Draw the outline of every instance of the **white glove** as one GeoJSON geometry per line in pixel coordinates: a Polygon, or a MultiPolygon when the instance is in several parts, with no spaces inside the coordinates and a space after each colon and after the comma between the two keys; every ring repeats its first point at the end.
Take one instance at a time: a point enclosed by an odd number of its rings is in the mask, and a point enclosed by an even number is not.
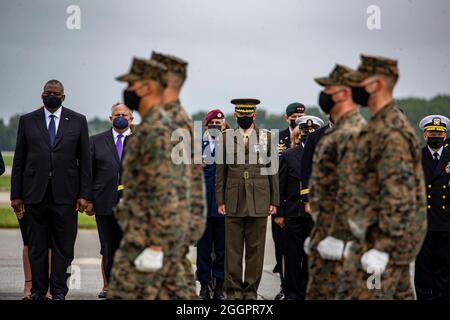
{"type": "Polygon", "coordinates": [[[386,270],[387,265],[389,261],[389,257],[388,253],[380,251],[376,249],[371,249],[363,254],[361,258],[361,264],[364,270],[369,273],[377,272],[381,274],[386,270]]]}
{"type": "Polygon", "coordinates": [[[334,261],[341,260],[341,259],[343,255],[344,247],[344,241],[335,238],[331,236],[328,236],[323,240],[319,242],[317,249],[321,257],[326,260],[336,260],[334,261]]]}
{"type": "Polygon", "coordinates": [[[162,251],[157,251],[150,248],[146,248],[135,260],[134,263],[136,267],[137,270],[143,272],[153,272],[158,270],[162,268],[163,264],[163,257],[164,255],[162,251]]]}
{"type": "Polygon", "coordinates": [[[311,240],[310,237],[308,237],[305,239],[304,246],[304,252],[308,255],[310,255],[311,252],[310,241],[311,240]]]}

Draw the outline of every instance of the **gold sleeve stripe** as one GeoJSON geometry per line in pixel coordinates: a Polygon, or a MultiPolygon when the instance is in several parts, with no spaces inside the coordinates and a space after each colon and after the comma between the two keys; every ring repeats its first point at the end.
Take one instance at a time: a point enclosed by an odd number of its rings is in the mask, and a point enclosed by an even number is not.
{"type": "Polygon", "coordinates": [[[124,185],[118,185],[117,190],[119,191],[124,190],[124,185]]]}
{"type": "Polygon", "coordinates": [[[303,189],[300,191],[300,195],[304,195],[309,194],[309,189],[303,189]]]}

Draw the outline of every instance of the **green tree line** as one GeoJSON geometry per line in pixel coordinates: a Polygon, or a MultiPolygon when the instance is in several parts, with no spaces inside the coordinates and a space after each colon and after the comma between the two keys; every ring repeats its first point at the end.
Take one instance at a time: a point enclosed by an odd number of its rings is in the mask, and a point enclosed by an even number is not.
{"type": "MultiPolygon", "coordinates": [[[[416,98],[406,98],[397,100],[397,104],[403,111],[415,128],[418,134],[419,138],[422,136],[418,124],[423,117],[432,114],[438,114],[446,116],[450,118],[450,95],[439,95],[430,99],[416,98]]],[[[0,119],[0,150],[7,151],[14,151],[15,147],[18,124],[20,115],[16,114],[9,119],[8,124],[2,119],[0,119]]],[[[287,123],[283,120],[284,112],[284,107],[277,113],[268,113],[267,110],[261,109],[258,110],[256,122],[257,126],[268,129],[283,129],[287,127],[287,123]]],[[[106,120],[100,119],[96,117],[88,121],[89,131],[90,135],[97,134],[110,128],[110,123],[106,120]]],[[[309,115],[317,116],[327,122],[326,116],[315,106],[307,107],[306,113],[309,115]]],[[[203,121],[207,111],[199,111],[192,115],[193,120],[203,121]]],[[[236,123],[232,113],[226,115],[226,119],[231,127],[235,127],[236,123]]],[[[366,119],[370,118],[368,110],[364,107],[361,112],[366,119]]]]}

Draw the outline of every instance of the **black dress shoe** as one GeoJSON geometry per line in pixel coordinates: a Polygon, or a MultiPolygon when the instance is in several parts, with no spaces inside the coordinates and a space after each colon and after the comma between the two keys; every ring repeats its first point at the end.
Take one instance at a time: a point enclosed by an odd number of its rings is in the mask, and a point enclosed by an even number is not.
{"type": "Polygon", "coordinates": [[[65,296],[62,294],[55,294],[57,295],[52,295],[52,300],[65,300],[65,296]]]}
{"type": "Polygon", "coordinates": [[[215,282],[216,282],[213,295],[213,300],[225,300],[225,297],[223,289],[223,280],[218,279],[217,278],[215,282]]]}
{"type": "Polygon", "coordinates": [[[209,300],[211,299],[211,295],[210,288],[208,283],[201,283],[200,295],[198,296],[203,300],[209,300]]]}
{"type": "Polygon", "coordinates": [[[101,299],[106,299],[107,297],[107,291],[102,290],[98,295],[98,298],[101,299]]]}
{"type": "Polygon", "coordinates": [[[25,298],[22,300],[34,300],[41,301],[46,300],[46,296],[45,295],[37,294],[39,293],[35,293],[31,294],[28,298],[29,299],[25,299],[25,298]]]}

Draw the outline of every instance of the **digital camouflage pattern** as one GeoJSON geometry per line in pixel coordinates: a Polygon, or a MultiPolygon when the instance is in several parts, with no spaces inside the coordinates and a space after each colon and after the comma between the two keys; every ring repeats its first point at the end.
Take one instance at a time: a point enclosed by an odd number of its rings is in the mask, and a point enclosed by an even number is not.
{"type": "Polygon", "coordinates": [[[394,79],[398,79],[399,75],[398,64],[397,60],[392,59],[384,57],[376,56],[360,55],[361,62],[357,70],[353,72],[346,74],[345,76],[350,82],[355,84],[360,83],[364,80],[372,76],[377,75],[383,75],[394,78],[394,79]]]}
{"type": "Polygon", "coordinates": [[[333,236],[344,241],[352,240],[353,238],[348,226],[346,218],[349,212],[349,208],[352,204],[348,200],[348,193],[347,176],[351,174],[348,154],[348,150],[355,145],[360,131],[367,124],[357,109],[343,115],[334,126],[328,129],[319,143],[313,161],[313,166],[310,187],[310,198],[311,214],[315,223],[311,236],[311,253],[308,258],[309,268],[309,281],[307,291],[307,298],[312,300],[335,299],[342,265],[342,261],[332,261],[322,259],[316,249],[319,242],[328,236],[333,236]]]}
{"type": "MultiPolygon", "coordinates": [[[[165,112],[172,119],[174,127],[178,129],[184,129],[192,140],[190,158],[192,165],[178,165],[183,167],[184,171],[182,176],[183,180],[177,186],[178,199],[180,210],[184,210],[189,217],[189,234],[182,250],[182,254],[183,264],[185,266],[186,280],[194,289],[196,285],[194,273],[190,262],[186,255],[189,251],[189,245],[195,245],[204,233],[206,217],[205,212],[205,187],[202,164],[194,164],[194,130],[192,121],[182,106],[179,100],[164,105],[165,112]]],[[[196,294],[190,299],[197,299],[196,294]]]]}
{"type": "Polygon", "coordinates": [[[127,144],[127,152],[124,159],[123,183],[125,187],[122,198],[115,211],[115,216],[123,231],[123,236],[120,247],[116,252],[112,271],[108,299],[189,299],[195,295],[195,289],[186,280],[186,270],[180,255],[183,251],[189,232],[189,212],[180,206],[177,186],[184,184],[184,167],[173,163],[171,157],[171,150],[177,142],[171,142],[171,134],[176,128],[172,120],[164,110],[163,106],[158,105],[153,107],[144,115],[141,123],[136,129],[127,144]],[[137,271],[134,265],[134,259],[148,246],[162,246],[164,254],[163,268],[155,272],[143,272],[137,271]]]}
{"type": "Polygon", "coordinates": [[[385,299],[413,297],[413,293],[408,272],[410,263],[414,261],[420,249],[426,233],[427,225],[426,195],[423,169],[421,163],[421,152],[415,132],[403,113],[391,102],[374,116],[360,134],[356,148],[349,155],[349,160],[352,165],[352,173],[348,177],[348,201],[354,204],[350,207],[348,222],[352,233],[358,240],[350,258],[344,260],[344,271],[339,297],[349,299],[363,299],[370,296],[385,299]],[[389,254],[389,262],[386,272],[381,275],[381,290],[368,290],[366,282],[368,276],[361,268],[360,260],[361,254],[373,248],[389,254]]]}
{"type": "Polygon", "coordinates": [[[155,60],[163,64],[167,67],[168,71],[168,72],[172,72],[177,73],[184,77],[185,79],[187,76],[187,70],[188,62],[178,57],[171,55],[164,54],[153,51],[151,55],[151,60],[155,60]]]}
{"type": "Polygon", "coordinates": [[[354,70],[346,66],[342,65],[336,64],[329,76],[317,78],[313,79],[320,85],[323,86],[347,86],[349,85],[349,81],[347,78],[343,77],[350,72],[353,72],[354,70]]]}
{"type": "Polygon", "coordinates": [[[205,228],[206,214],[206,207],[205,188],[202,164],[194,164],[194,131],[193,122],[182,106],[179,100],[175,101],[164,106],[165,111],[172,120],[176,129],[184,129],[188,131],[191,139],[190,159],[192,164],[183,166],[185,171],[183,184],[179,185],[178,188],[180,207],[185,209],[190,215],[189,223],[190,229],[188,243],[188,245],[195,245],[203,234],[205,228]]]}
{"type": "Polygon", "coordinates": [[[143,73],[146,67],[146,61],[145,59],[141,59],[134,57],[129,71],[128,73],[120,76],[116,78],[117,81],[124,82],[130,82],[134,81],[139,80],[143,73]]]}

